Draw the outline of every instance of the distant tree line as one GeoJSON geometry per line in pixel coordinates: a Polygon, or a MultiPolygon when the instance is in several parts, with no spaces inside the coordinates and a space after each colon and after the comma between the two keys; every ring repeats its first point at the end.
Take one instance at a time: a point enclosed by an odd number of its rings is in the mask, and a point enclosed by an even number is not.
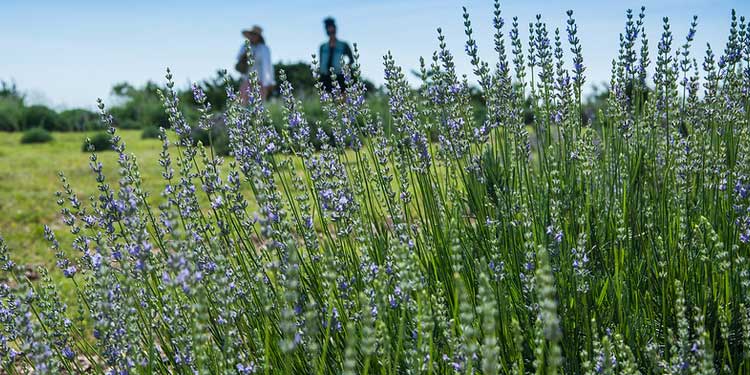
{"type": "MultiPolygon", "coordinates": [[[[25,95],[12,83],[0,82],[0,131],[23,131],[33,128],[42,128],[49,131],[87,131],[100,129],[99,114],[86,109],[70,109],[58,112],[43,105],[27,105],[25,95]]],[[[116,99],[108,108],[115,120],[117,126],[124,129],[169,128],[168,116],[164,110],[157,91],[163,86],[150,81],[139,88],[125,82],[116,84],[112,89],[112,93],[116,99]]],[[[297,96],[302,99],[303,109],[310,123],[314,126],[316,122],[320,122],[326,131],[325,114],[320,107],[310,65],[303,62],[281,63],[273,65],[278,78],[282,69],[293,87],[297,96]]],[[[224,78],[218,71],[214,76],[198,83],[203,89],[214,110],[221,112],[226,106],[226,86],[224,78]]],[[[598,120],[600,111],[605,110],[609,91],[605,85],[603,89],[595,89],[584,104],[581,116],[596,127],[602,126],[598,120]]],[[[381,115],[385,120],[388,116],[387,102],[381,92],[371,81],[364,79],[373,112],[381,115]]],[[[196,120],[199,115],[194,103],[192,91],[188,86],[178,91],[182,108],[188,120],[196,120]]],[[[482,118],[486,115],[482,94],[477,88],[471,88],[471,101],[475,117],[482,118]]],[[[528,98],[523,103],[524,122],[531,125],[534,121],[533,100],[528,98]]],[[[273,122],[283,122],[280,106],[272,103],[268,106],[273,122]]],[[[228,76],[229,84],[236,88],[240,85],[239,78],[228,76]]],[[[277,87],[272,97],[279,95],[277,87]]],[[[630,88],[626,94],[630,96],[630,88]]]]}
{"type": "Polygon", "coordinates": [[[39,127],[51,131],[80,131],[94,128],[98,121],[98,116],[93,112],[83,109],[71,109],[57,112],[43,105],[26,105],[26,97],[17,89],[16,85],[5,82],[0,82],[0,131],[21,131],[39,127]]]}
{"type": "MultiPolygon", "coordinates": [[[[41,128],[51,131],[82,131],[99,129],[99,114],[86,109],[70,109],[58,112],[43,105],[28,105],[26,96],[12,83],[0,82],[0,131],[23,131],[33,128],[41,128]]],[[[116,84],[111,90],[116,99],[114,105],[109,105],[109,110],[120,128],[129,129],[151,127],[169,127],[168,119],[158,95],[158,90],[163,86],[150,81],[141,87],[136,87],[126,82],[116,84]]],[[[304,99],[315,97],[315,81],[312,75],[310,65],[302,62],[295,63],[279,63],[274,65],[277,77],[283,69],[287,78],[294,88],[296,95],[304,99]]],[[[226,94],[224,78],[218,72],[212,77],[199,82],[213,108],[218,111],[223,110],[226,104],[226,94]]],[[[197,118],[197,111],[193,104],[192,90],[185,86],[178,94],[187,116],[197,118]]],[[[364,79],[369,93],[377,92],[375,85],[371,81],[364,79]]],[[[229,76],[229,83],[237,89],[240,83],[238,78],[229,76]]],[[[278,87],[272,96],[278,96],[278,87]]]]}

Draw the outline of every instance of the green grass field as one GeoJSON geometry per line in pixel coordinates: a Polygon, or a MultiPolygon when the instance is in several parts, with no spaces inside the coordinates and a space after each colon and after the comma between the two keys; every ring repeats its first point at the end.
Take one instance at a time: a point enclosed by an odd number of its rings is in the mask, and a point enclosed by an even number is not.
{"type": "MultiPolygon", "coordinates": [[[[89,167],[89,153],[81,151],[83,141],[89,133],[54,133],[54,141],[42,144],[20,144],[21,133],[14,133],[3,133],[0,137],[0,218],[0,233],[6,240],[13,256],[20,263],[30,265],[44,265],[54,270],[54,259],[43,236],[43,224],[53,227],[62,245],[72,239],[61,221],[55,195],[61,188],[58,172],[63,172],[83,203],[97,191],[94,176],[89,167]]],[[[128,152],[135,155],[140,166],[145,189],[157,196],[163,186],[158,161],[161,144],[158,139],[142,139],[140,130],[123,130],[118,132],[127,145],[128,152]]],[[[116,154],[112,152],[101,152],[98,157],[104,165],[106,175],[111,185],[115,185],[118,179],[116,154]]]]}
{"type": "MultiPolygon", "coordinates": [[[[12,133],[2,132],[0,138],[0,213],[0,233],[5,239],[15,260],[20,264],[33,267],[40,265],[47,267],[54,275],[61,276],[54,263],[55,259],[42,233],[45,224],[53,229],[63,248],[68,249],[73,237],[62,221],[55,193],[63,190],[58,172],[63,172],[81,201],[87,207],[89,199],[98,195],[95,177],[89,166],[90,152],[81,152],[84,139],[96,133],[76,132],[53,133],[54,140],[48,143],[30,144],[20,144],[21,132],[12,133]]],[[[144,190],[150,194],[150,203],[157,207],[161,201],[160,194],[165,186],[159,161],[162,145],[159,139],[141,139],[141,130],[126,130],[118,129],[117,133],[126,144],[126,153],[135,155],[142,177],[144,190]]],[[[116,188],[119,177],[116,155],[113,151],[97,152],[99,160],[104,166],[104,172],[109,184],[116,188]]],[[[255,203],[248,185],[243,184],[243,189],[249,205],[248,212],[253,212],[255,203]]],[[[296,157],[291,157],[298,170],[301,168],[301,160],[296,157]]],[[[354,153],[348,149],[349,163],[353,163],[354,153]]],[[[225,166],[221,171],[224,178],[228,174],[229,168],[225,166]]],[[[290,157],[286,155],[277,155],[278,160],[290,157]]],[[[203,205],[205,196],[199,195],[199,199],[203,205]]],[[[170,151],[174,160],[176,151],[170,151]]]]}

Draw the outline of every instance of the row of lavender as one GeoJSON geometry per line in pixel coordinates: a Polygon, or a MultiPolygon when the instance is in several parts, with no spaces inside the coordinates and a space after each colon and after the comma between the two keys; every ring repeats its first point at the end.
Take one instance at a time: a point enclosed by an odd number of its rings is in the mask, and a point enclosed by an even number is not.
{"type": "MultiPolygon", "coordinates": [[[[161,132],[164,192],[157,208],[142,189],[138,165],[117,136],[111,116],[99,105],[119,156],[120,176],[105,176],[95,153],[90,163],[100,194],[85,205],[62,176],[63,190],[58,196],[62,219],[77,239],[60,245],[51,229],[44,229],[60,268],[75,284],[78,302],[67,309],[45,269],[40,283],[26,280],[0,241],[0,264],[11,280],[0,288],[0,353],[8,373],[80,373],[348,373],[750,373],[750,197],[750,24],[732,14],[729,39],[720,58],[709,48],[702,57],[691,52],[697,18],[681,46],[675,43],[666,17],[655,58],[650,57],[643,14],[628,11],[619,53],[612,66],[611,93],[595,130],[581,115],[585,65],[572,11],[563,30],[549,28],[539,17],[529,25],[530,39],[522,42],[516,17],[507,26],[497,3],[493,21],[496,63],[480,59],[469,18],[465,12],[466,48],[487,107],[486,120],[477,123],[469,103],[469,78],[457,74],[442,32],[433,59],[422,62],[423,85],[414,91],[390,55],[383,57],[393,132],[387,134],[368,108],[356,63],[344,73],[349,88],[319,95],[337,142],[317,152],[310,144],[310,128],[288,83],[281,84],[287,125],[279,132],[271,125],[252,74],[249,104],[241,104],[235,91],[227,89],[230,104],[224,115],[233,157],[224,160],[192,142],[190,126],[180,112],[171,73],[162,96],[175,136],[161,132]],[[528,94],[533,99],[534,123],[526,127],[521,109],[528,94]]],[[[212,126],[211,106],[196,85],[194,98],[201,107],[200,127],[212,126]]]]}

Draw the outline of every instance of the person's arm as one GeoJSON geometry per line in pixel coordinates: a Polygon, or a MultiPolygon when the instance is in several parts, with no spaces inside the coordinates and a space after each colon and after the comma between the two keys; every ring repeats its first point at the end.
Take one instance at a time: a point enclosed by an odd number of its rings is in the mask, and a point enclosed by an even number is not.
{"type": "Polygon", "coordinates": [[[349,43],[345,43],[344,50],[345,57],[346,55],[348,59],[348,63],[351,64],[355,61],[354,60],[352,49],[350,47],[349,43]]]}
{"type": "Polygon", "coordinates": [[[325,44],[321,44],[319,48],[318,60],[319,66],[319,72],[321,75],[325,75],[328,71],[328,67],[323,65],[325,64],[323,58],[324,48],[325,44]]]}

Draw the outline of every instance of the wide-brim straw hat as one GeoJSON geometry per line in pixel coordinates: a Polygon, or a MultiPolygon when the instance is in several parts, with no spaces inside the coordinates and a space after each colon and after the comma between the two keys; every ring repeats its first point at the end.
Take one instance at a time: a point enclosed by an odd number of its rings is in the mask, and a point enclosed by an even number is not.
{"type": "Polygon", "coordinates": [[[263,38],[262,32],[262,28],[256,25],[249,29],[242,30],[242,34],[249,39],[251,35],[254,34],[262,38],[263,38]]]}

